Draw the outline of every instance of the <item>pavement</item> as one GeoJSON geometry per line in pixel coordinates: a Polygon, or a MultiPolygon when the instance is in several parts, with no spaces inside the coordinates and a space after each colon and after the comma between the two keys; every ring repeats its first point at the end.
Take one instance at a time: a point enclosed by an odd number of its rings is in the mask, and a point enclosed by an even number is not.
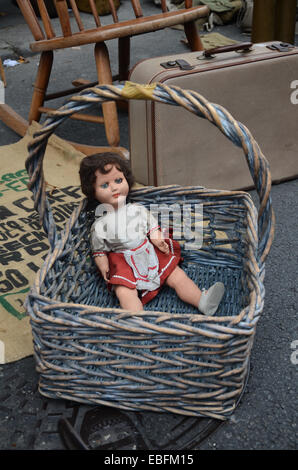
{"type": "MultiPolygon", "coordinates": [[[[297,450],[297,354],[298,342],[297,319],[297,220],[298,179],[272,186],[272,201],[276,217],[275,239],[266,264],[265,288],[266,292],[264,309],[258,324],[250,362],[250,372],[245,392],[231,419],[215,430],[195,448],[199,450],[297,450]]],[[[0,450],[30,450],[65,449],[57,431],[58,416],[70,416],[77,412],[74,404],[62,401],[58,402],[43,399],[37,392],[37,376],[32,356],[16,362],[0,366],[0,450]]],[[[5,68],[7,86],[4,100],[24,118],[28,116],[31,94],[39,57],[30,51],[31,34],[18,9],[8,0],[1,0],[0,11],[7,14],[0,17],[0,55],[2,59],[24,57],[28,61],[11,68],[5,68]]],[[[87,47],[58,52],[54,71],[56,83],[62,88],[68,88],[73,78],[97,79],[91,48],[87,47]]],[[[148,35],[137,37],[132,40],[131,65],[147,57],[189,51],[180,41],[184,36],[183,32],[171,29],[148,35]]],[[[98,145],[104,145],[104,136],[100,127],[91,124],[88,128],[72,120],[58,129],[57,134],[71,140],[83,141],[98,145]]],[[[250,37],[242,34],[236,23],[215,28],[213,32],[219,32],[233,39],[247,41],[250,37]]],[[[20,137],[0,122],[0,145],[10,144],[18,141],[20,137]]],[[[121,145],[128,148],[128,121],[126,113],[122,112],[120,116],[121,145]]],[[[116,42],[110,41],[110,56],[114,67],[116,63],[116,42]]],[[[155,13],[157,8],[150,0],[143,2],[145,12],[155,13]]],[[[127,13],[127,0],[123,0],[119,12],[127,13]]],[[[256,192],[249,191],[253,198],[257,202],[256,192]]],[[[294,42],[298,46],[298,35],[294,42]]],[[[178,448],[173,442],[172,449],[178,448]]]]}

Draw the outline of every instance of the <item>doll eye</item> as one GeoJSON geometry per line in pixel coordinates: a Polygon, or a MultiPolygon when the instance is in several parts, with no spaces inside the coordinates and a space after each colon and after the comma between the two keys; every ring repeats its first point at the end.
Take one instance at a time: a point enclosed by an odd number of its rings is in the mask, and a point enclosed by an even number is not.
{"type": "Polygon", "coordinates": [[[122,183],[123,179],[123,178],[120,177],[120,178],[115,179],[116,184],[118,184],[122,183]]]}
{"type": "Polygon", "coordinates": [[[104,189],[108,188],[108,183],[104,183],[100,186],[103,190],[104,189]]]}

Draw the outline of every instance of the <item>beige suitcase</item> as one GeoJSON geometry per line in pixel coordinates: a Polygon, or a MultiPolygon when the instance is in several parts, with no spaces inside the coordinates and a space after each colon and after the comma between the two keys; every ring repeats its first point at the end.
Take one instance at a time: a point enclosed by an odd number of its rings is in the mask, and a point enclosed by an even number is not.
{"type": "MultiPolygon", "coordinates": [[[[130,76],[130,81],[138,83],[149,83],[160,82],[164,84],[197,91],[209,101],[224,106],[235,119],[246,125],[253,135],[270,164],[272,179],[276,182],[298,176],[298,47],[277,42],[262,44],[244,44],[219,48],[213,51],[210,58],[205,52],[195,52],[143,60],[134,67],[130,76]]],[[[239,149],[206,120],[200,119],[180,107],[174,108],[165,104],[133,100],[129,102],[130,148],[132,168],[138,182],[147,185],[165,185],[169,184],[196,185],[220,189],[240,189],[249,188],[253,186],[242,151],[239,149]]]]}

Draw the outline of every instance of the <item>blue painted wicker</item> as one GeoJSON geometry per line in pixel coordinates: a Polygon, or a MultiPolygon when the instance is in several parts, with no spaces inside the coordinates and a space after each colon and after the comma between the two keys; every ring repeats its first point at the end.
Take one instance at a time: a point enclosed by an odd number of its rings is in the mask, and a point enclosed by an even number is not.
{"type": "MultiPolygon", "coordinates": [[[[30,177],[29,186],[33,192],[36,209],[50,242],[50,250],[26,301],[27,310],[31,318],[36,363],[40,378],[39,387],[40,393],[50,398],[63,398],[84,403],[106,405],[128,410],[147,410],[226,419],[234,410],[247,378],[250,355],[257,323],[263,308],[265,261],[273,239],[274,217],[270,199],[271,179],[268,163],[248,130],[220,106],[211,103],[195,92],[156,83],[155,88],[127,83],[119,86],[98,86],[87,90],[72,98],[62,107],[51,115],[29,145],[29,156],[25,164],[30,177]],[[46,193],[42,167],[43,158],[48,138],[66,117],[104,101],[135,98],[146,99],[183,107],[216,125],[235,145],[242,147],[260,199],[258,214],[249,194],[239,191],[208,190],[202,187],[183,187],[179,186],[147,187],[132,191],[130,200],[139,202],[148,207],[152,204],[203,204],[204,234],[202,248],[193,250],[185,249],[185,240],[180,240],[184,261],[182,266],[200,287],[207,287],[219,279],[226,285],[226,293],[215,316],[207,317],[180,301],[174,292],[167,287],[139,314],[121,310],[115,298],[104,286],[90,256],[89,231],[95,213],[86,210],[86,200],[81,200],[61,232],[56,227],[46,193]]],[[[192,228],[197,221],[193,215],[192,228]]]]}

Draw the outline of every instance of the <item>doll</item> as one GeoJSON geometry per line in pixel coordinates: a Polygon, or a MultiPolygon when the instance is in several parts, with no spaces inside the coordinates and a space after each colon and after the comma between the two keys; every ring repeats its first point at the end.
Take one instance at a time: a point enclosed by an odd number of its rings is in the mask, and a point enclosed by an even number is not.
{"type": "Polygon", "coordinates": [[[122,308],[135,312],[143,311],[143,306],[157,295],[162,285],[166,284],[175,290],[179,298],[185,302],[195,306],[202,313],[206,315],[213,315],[216,311],[224,293],[224,285],[218,281],[207,290],[201,290],[187,275],[179,265],[181,260],[179,243],[173,239],[164,238],[156,219],[143,205],[136,203],[126,203],[126,199],[134,181],[128,162],[115,153],[105,153],[87,156],[81,161],[80,174],[82,192],[87,196],[90,203],[99,201],[95,214],[95,220],[91,229],[91,244],[93,257],[97,267],[110,289],[113,288],[122,308]]]}

